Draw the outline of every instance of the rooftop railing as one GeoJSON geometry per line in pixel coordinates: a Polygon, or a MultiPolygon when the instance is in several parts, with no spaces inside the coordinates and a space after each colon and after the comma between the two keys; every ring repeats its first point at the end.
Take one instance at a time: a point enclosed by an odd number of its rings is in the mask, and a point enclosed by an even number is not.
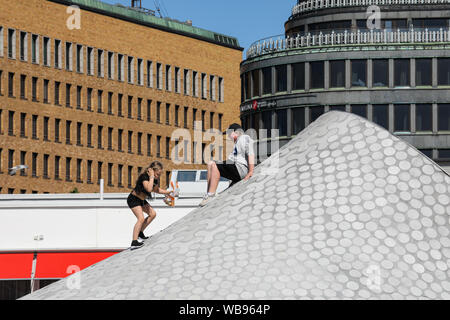
{"type": "Polygon", "coordinates": [[[412,28],[408,29],[403,29],[391,30],[385,29],[359,30],[355,31],[347,30],[336,30],[324,32],[299,34],[294,37],[286,37],[282,35],[267,38],[257,41],[250,46],[246,53],[247,59],[256,57],[260,55],[280,52],[293,49],[333,46],[352,45],[369,45],[392,44],[412,44],[441,43],[450,42],[450,28],[444,30],[443,28],[435,29],[417,29],[412,28]]]}
{"type": "Polygon", "coordinates": [[[292,10],[292,16],[302,13],[305,13],[311,11],[330,8],[347,7],[363,6],[378,5],[380,6],[385,5],[417,5],[440,4],[450,4],[450,0],[309,0],[296,4],[292,10]]]}

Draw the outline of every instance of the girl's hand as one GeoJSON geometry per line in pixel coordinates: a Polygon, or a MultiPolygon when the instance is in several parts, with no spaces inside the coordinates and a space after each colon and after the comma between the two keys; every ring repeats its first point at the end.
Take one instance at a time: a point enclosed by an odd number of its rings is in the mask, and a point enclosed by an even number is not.
{"type": "Polygon", "coordinates": [[[154,177],[154,170],[150,168],[147,170],[147,172],[150,178],[154,177]]]}

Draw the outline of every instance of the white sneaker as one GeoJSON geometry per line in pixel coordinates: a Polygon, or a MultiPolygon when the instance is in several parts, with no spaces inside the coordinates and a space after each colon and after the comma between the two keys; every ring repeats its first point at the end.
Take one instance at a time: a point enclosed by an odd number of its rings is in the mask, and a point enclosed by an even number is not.
{"type": "Polygon", "coordinates": [[[203,198],[203,199],[199,205],[201,207],[205,206],[209,201],[215,197],[215,194],[211,194],[213,195],[207,193],[203,198]]]}

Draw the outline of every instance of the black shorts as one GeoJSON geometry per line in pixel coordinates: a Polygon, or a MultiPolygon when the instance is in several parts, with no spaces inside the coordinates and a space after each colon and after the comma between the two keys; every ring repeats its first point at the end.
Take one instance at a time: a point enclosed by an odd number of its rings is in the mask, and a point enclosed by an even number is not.
{"type": "Polygon", "coordinates": [[[242,180],[238,171],[235,164],[219,163],[216,162],[216,165],[220,173],[221,177],[223,177],[232,181],[231,185],[233,185],[238,182],[242,180]]]}
{"type": "Polygon", "coordinates": [[[140,206],[144,207],[145,205],[149,205],[149,204],[146,200],[142,200],[136,196],[131,193],[130,193],[127,199],[127,203],[130,209],[136,207],[136,206],[140,206]]]}

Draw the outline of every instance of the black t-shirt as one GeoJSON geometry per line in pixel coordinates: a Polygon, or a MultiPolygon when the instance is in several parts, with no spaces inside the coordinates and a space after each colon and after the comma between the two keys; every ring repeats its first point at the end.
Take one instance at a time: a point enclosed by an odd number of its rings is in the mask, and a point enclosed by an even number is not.
{"type": "MultiPolygon", "coordinates": [[[[146,173],[144,173],[139,176],[134,189],[137,193],[143,193],[147,196],[151,198],[152,196],[145,188],[143,184],[144,181],[149,181],[150,179],[149,175],[146,173]]],[[[159,185],[159,180],[155,177],[154,179],[153,188],[159,185]]]]}

